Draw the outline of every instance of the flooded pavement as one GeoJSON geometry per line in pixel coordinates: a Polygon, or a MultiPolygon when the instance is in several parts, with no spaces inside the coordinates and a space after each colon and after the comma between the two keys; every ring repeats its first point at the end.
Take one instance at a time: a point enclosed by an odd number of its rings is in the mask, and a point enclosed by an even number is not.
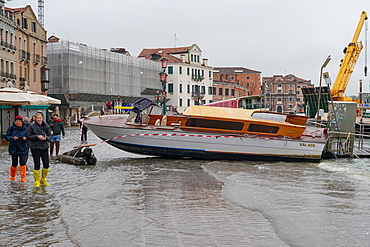
{"type": "MultiPolygon", "coordinates": [[[[10,157],[7,153],[7,146],[0,146],[0,246],[367,246],[370,241],[370,217],[368,213],[370,208],[370,171],[367,159],[327,161],[319,164],[301,163],[283,163],[241,162],[163,159],[129,154],[102,143],[92,148],[98,160],[97,166],[77,167],[52,160],[48,180],[52,185],[38,189],[33,188],[32,167],[32,157],[28,162],[28,183],[9,182],[10,157]]],[[[68,129],[66,139],[62,140],[62,152],[71,150],[77,143],[79,129],[68,129]]],[[[89,143],[99,143],[98,139],[89,131],[89,143]]]]}

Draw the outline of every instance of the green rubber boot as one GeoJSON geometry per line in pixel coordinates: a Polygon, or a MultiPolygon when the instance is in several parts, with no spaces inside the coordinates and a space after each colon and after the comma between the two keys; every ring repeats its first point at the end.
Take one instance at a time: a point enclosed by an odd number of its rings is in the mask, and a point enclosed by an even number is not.
{"type": "Polygon", "coordinates": [[[33,170],[33,174],[35,182],[34,183],[34,187],[40,187],[40,170],[33,170]]]}
{"type": "Polygon", "coordinates": [[[48,174],[49,170],[49,167],[48,169],[42,168],[42,176],[40,182],[40,184],[46,186],[51,185],[47,182],[46,178],[48,174]]]}

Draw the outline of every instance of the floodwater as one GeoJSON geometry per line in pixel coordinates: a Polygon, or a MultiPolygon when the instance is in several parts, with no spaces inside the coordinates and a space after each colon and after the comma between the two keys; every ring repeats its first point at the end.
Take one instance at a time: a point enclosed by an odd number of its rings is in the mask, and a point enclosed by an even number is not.
{"type": "MultiPolygon", "coordinates": [[[[0,145],[0,246],[188,246],[336,246],[370,246],[370,167],[368,159],[348,159],[324,161],[320,163],[288,163],[242,162],[162,159],[129,154],[102,143],[92,148],[99,161],[96,166],[77,167],[52,160],[48,179],[51,186],[33,189],[32,158],[28,161],[28,183],[9,182],[10,157],[7,153],[7,146],[0,145]]],[[[78,129],[68,129],[66,138],[62,142],[62,151],[68,151],[78,144],[78,129]]],[[[89,132],[89,143],[99,143],[98,138],[89,132]]]]}

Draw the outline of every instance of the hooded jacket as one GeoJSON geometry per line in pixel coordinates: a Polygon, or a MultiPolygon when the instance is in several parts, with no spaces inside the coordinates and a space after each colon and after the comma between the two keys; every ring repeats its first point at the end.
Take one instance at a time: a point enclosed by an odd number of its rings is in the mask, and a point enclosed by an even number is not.
{"type": "Polygon", "coordinates": [[[21,138],[26,137],[27,128],[23,125],[20,127],[18,127],[14,124],[8,128],[6,134],[5,139],[10,142],[8,152],[9,150],[9,154],[26,154],[28,151],[28,145],[27,140],[24,140],[21,138]],[[14,140],[15,135],[19,139],[15,140],[14,140]]]}
{"type": "Polygon", "coordinates": [[[51,132],[49,127],[43,120],[41,124],[41,125],[36,122],[33,123],[28,127],[27,132],[27,138],[30,142],[30,148],[33,149],[39,149],[43,150],[44,149],[48,149],[49,145],[48,143],[51,139],[51,132]],[[40,140],[37,135],[42,135],[47,137],[46,140],[40,140]]]}

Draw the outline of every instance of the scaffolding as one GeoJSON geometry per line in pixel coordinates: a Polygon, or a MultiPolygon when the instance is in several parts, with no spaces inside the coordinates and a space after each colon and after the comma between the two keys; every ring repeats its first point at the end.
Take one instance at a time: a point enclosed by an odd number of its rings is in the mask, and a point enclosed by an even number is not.
{"type": "Polygon", "coordinates": [[[160,63],[146,59],[133,57],[123,54],[89,46],[69,41],[59,41],[61,42],[48,43],[47,47],[48,61],[48,66],[51,70],[49,75],[50,81],[48,94],[61,94],[66,95],[87,94],[106,95],[128,97],[146,97],[143,92],[154,91],[154,92],[162,87],[158,77],[158,73],[161,69],[160,63]]]}

